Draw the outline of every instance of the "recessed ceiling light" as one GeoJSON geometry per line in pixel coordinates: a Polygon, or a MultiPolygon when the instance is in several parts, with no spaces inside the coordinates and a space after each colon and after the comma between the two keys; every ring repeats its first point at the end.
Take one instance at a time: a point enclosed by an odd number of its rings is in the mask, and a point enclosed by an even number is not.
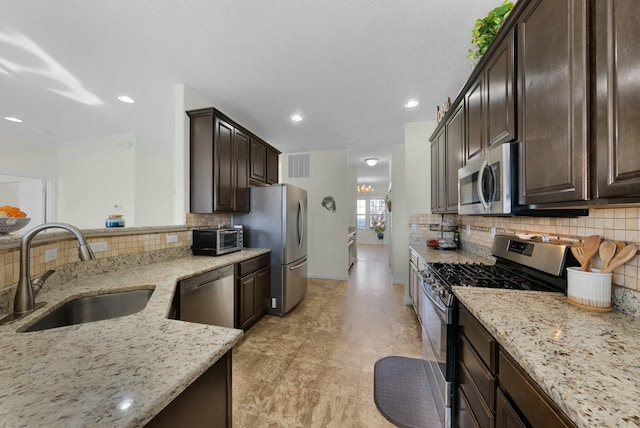
{"type": "Polygon", "coordinates": [[[295,114],[291,116],[291,120],[297,122],[302,121],[302,116],[298,114],[295,114]]]}
{"type": "Polygon", "coordinates": [[[5,116],[4,119],[13,122],[17,123],[21,123],[24,122],[20,119],[15,117],[5,116]]]}
{"type": "Polygon", "coordinates": [[[365,161],[369,166],[375,166],[377,164],[378,160],[378,158],[369,158],[365,159],[365,161]]]}
{"type": "Polygon", "coordinates": [[[125,103],[129,103],[130,104],[135,103],[135,100],[130,97],[125,95],[122,95],[117,97],[118,99],[119,100],[125,103]]]}
{"type": "Polygon", "coordinates": [[[404,104],[406,108],[411,108],[415,107],[419,105],[419,102],[415,100],[410,100],[404,104]]]}

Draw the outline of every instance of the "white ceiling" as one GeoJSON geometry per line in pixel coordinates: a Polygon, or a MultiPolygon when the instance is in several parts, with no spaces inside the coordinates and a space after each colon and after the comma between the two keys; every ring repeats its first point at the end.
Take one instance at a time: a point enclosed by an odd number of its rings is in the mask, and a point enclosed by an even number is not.
{"type": "Polygon", "coordinates": [[[350,148],[350,166],[358,169],[359,179],[375,184],[379,180],[386,182],[392,145],[403,144],[403,123],[434,119],[435,107],[448,96],[454,98],[472,70],[466,56],[474,20],[500,4],[502,0],[134,0],[85,1],[81,0],[2,1],[0,16],[0,117],[13,116],[23,119],[22,125],[0,120],[0,139],[52,144],[133,133],[161,145],[173,145],[174,86],[184,82],[214,101],[215,106],[284,152],[350,148]],[[376,168],[365,167],[363,159],[377,156],[381,161],[376,168]],[[402,106],[410,97],[419,100],[420,106],[410,110],[402,106]],[[130,106],[115,99],[125,93],[137,100],[130,106]],[[295,124],[288,118],[295,113],[303,115],[304,121],[295,124]]]}

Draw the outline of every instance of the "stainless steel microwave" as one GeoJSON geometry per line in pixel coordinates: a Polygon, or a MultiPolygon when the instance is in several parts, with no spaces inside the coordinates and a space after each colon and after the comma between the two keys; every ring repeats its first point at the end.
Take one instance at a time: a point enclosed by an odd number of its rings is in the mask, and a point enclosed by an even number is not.
{"type": "Polygon", "coordinates": [[[458,206],[459,214],[478,215],[511,215],[515,196],[515,175],[516,149],[513,143],[506,143],[493,148],[483,155],[472,159],[463,167],[458,170],[458,206]]]}
{"type": "Polygon", "coordinates": [[[216,256],[241,250],[243,246],[243,229],[239,227],[221,227],[213,229],[194,229],[192,237],[192,251],[193,255],[205,255],[216,256]]]}

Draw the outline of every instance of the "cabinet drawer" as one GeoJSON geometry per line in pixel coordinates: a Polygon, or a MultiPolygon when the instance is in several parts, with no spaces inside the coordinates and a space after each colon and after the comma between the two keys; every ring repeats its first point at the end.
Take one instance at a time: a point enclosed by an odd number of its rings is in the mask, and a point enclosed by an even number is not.
{"type": "Polygon", "coordinates": [[[462,389],[458,387],[457,402],[457,428],[480,428],[471,411],[469,406],[468,401],[462,389]]]}
{"type": "Polygon", "coordinates": [[[418,256],[415,252],[411,251],[410,254],[410,261],[413,265],[417,267],[418,265],[418,256]]]}
{"type": "MultiPolygon", "coordinates": [[[[468,377],[467,381],[472,384],[483,398],[486,404],[492,412],[495,408],[495,397],[496,379],[490,371],[486,367],[478,355],[473,349],[464,336],[459,335],[459,339],[460,350],[459,359],[462,366],[466,369],[468,377]]],[[[461,374],[460,384],[463,384],[463,377],[461,374]]],[[[467,392],[467,396],[471,395],[467,392]]]]}
{"type": "Polygon", "coordinates": [[[474,317],[464,306],[459,305],[459,327],[461,331],[492,373],[496,373],[497,353],[497,343],[491,335],[474,317]]]}
{"type": "Polygon", "coordinates": [[[481,428],[492,428],[494,425],[494,415],[492,409],[489,408],[485,400],[481,394],[464,364],[458,364],[458,376],[459,390],[463,390],[468,410],[473,416],[477,424],[481,428]]]}
{"type": "Polygon", "coordinates": [[[241,277],[256,271],[264,267],[269,266],[270,262],[270,254],[266,254],[253,258],[249,260],[238,263],[238,271],[237,276],[241,277]]]}
{"type": "Polygon", "coordinates": [[[529,425],[535,428],[552,427],[572,427],[574,426],[564,414],[539,387],[505,351],[500,348],[499,355],[499,370],[498,377],[499,383],[505,394],[515,406],[519,409],[521,414],[526,418],[529,425]]]}

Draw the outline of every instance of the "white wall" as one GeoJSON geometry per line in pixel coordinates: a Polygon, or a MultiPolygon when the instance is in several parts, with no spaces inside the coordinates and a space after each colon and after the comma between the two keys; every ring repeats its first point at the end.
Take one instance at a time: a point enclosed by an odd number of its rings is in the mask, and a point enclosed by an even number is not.
{"type": "Polygon", "coordinates": [[[136,134],[135,161],[135,205],[134,209],[137,226],[161,226],[173,224],[185,224],[184,218],[179,222],[174,222],[173,218],[174,198],[174,152],[173,147],[136,134]]]}
{"type": "Polygon", "coordinates": [[[391,247],[392,270],[393,284],[405,284],[405,302],[408,295],[407,289],[408,279],[408,262],[409,258],[408,245],[408,234],[407,225],[408,217],[406,209],[407,203],[405,168],[405,145],[393,145],[392,150],[391,171],[392,193],[392,233],[393,237],[391,247]]]}
{"type": "Polygon", "coordinates": [[[430,143],[428,139],[437,126],[437,122],[435,121],[414,122],[405,124],[405,175],[406,195],[412,195],[406,199],[406,211],[408,215],[419,213],[427,213],[431,211],[431,184],[430,151],[430,143]]]}
{"type": "Polygon", "coordinates": [[[430,143],[428,139],[437,125],[437,121],[427,121],[423,122],[414,122],[405,124],[405,145],[393,146],[391,168],[393,216],[392,247],[391,255],[393,282],[405,285],[405,303],[410,303],[408,288],[408,278],[409,238],[408,219],[411,214],[430,212],[431,197],[430,168],[430,143]]]}
{"type": "Polygon", "coordinates": [[[58,218],[62,221],[70,223],[80,228],[103,228],[108,214],[123,214],[128,226],[136,226],[135,207],[135,139],[131,135],[112,140],[64,144],[58,147],[58,218]]]}
{"type": "Polygon", "coordinates": [[[344,150],[323,151],[309,152],[310,158],[310,178],[288,178],[288,154],[280,155],[281,177],[281,182],[291,184],[306,189],[308,193],[308,230],[309,234],[308,249],[308,255],[309,259],[308,270],[309,277],[344,280],[348,279],[347,239],[350,216],[353,211],[349,206],[351,197],[348,188],[345,184],[349,182],[348,163],[348,152],[344,150]],[[325,196],[332,196],[336,202],[336,212],[330,212],[320,204],[325,196]]]}
{"type": "Polygon", "coordinates": [[[352,228],[356,228],[356,218],[357,184],[357,177],[358,173],[357,169],[348,169],[348,177],[347,192],[349,200],[348,227],[352,228]]]}

